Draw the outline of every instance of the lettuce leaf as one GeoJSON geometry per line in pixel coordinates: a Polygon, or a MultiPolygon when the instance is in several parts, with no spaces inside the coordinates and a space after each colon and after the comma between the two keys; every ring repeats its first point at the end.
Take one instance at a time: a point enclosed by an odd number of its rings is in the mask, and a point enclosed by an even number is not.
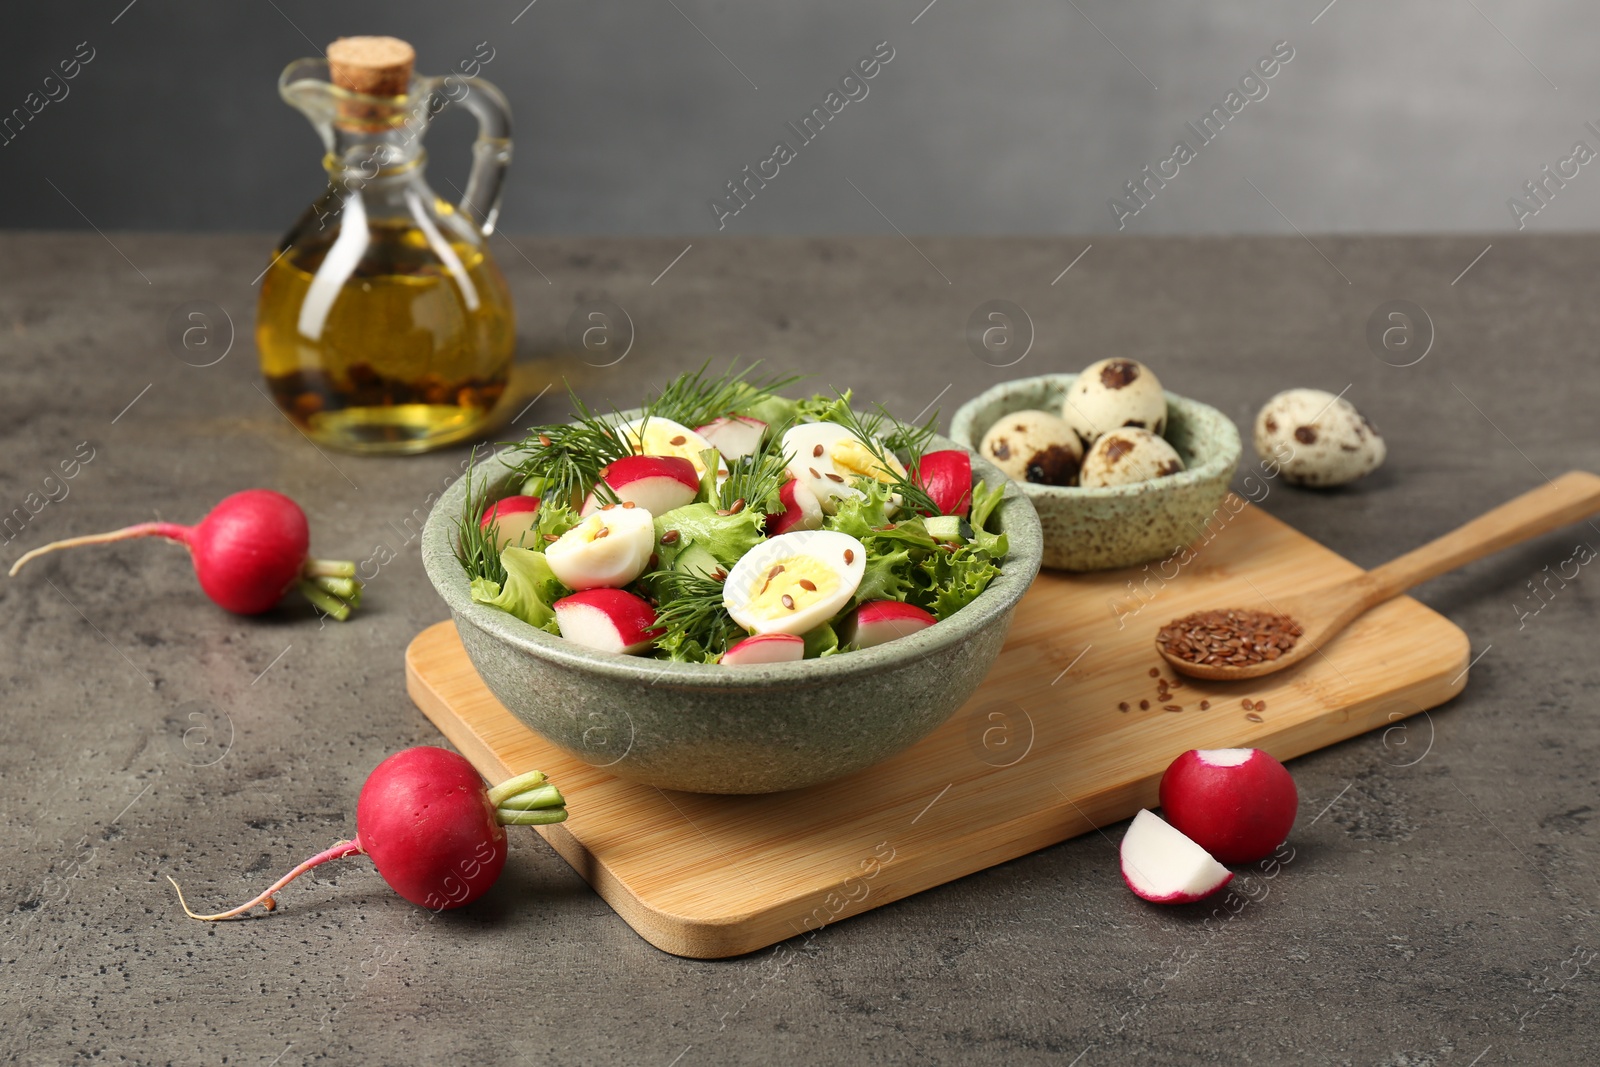
{"type": "Polygon", "coordinates": [[[501,561],[507,572],[505,586],[483,578],[472,580],[471,595],[474,601],[503,610],[529,624],[554,634],[560,634],[551,605],[569,592],[554,575],[543,553],[510,546],[501,553],[501,561]]]}
{"type": "Polygon", "coordinates": [[[663,569],[670,568],[677,555],[691,544],[699,544],[730,569],[737,560],[765,538],[762,528],[763,515],[751,507],[734,514],[723,515],[709,502],[692,503],[655,517],[654,521],[658,558],[663,569]],[[660,538],[669,530],[677,530],[680,536],[673,544],[663,545],[660,538]]]}

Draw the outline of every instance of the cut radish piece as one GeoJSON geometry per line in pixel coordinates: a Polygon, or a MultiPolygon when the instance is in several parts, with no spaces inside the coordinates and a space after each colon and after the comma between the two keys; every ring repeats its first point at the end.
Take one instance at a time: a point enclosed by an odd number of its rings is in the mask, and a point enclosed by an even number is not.
{"type": "MultiPolygon", "coordinates": [[[[675,421],[659,417],[648,417],[623,424],[619,429],[639,454],[654,456],[673,456],[686,459],[694,466],[697,476],[703,476],[705,472],[702,453],[709,449],[714,450],[714,446],[697,432],[675,421]]],[[[719,482],[729,475],[726,461],[717,456],[717,478],[719,482]]]]}
{"type": "Polygon", "coordinates": [[[864,649],[876,646],[930,627],[937,621],[933,615],[921,608],[911,604],[892,600],[878,600],[861,604],[847,621],[841,634],[841,642],[864,649]]]}
{"type": "Polygon", "coordinates": [[[803,483],[791,477],[780,489],[779,499],[784,510],[767,515],[765,522],[768,536],[776,536],[794,531],[820,529],[825,519],[820,503],[814,493],[803,483]]]}
{"type": "Polygon", "coordinates": [[[544,553],[556,578],[569,588],[580,591],[600,587],[620,587],[633,581],[646,569],[654,547],[653,517],[647,509],[630,505],[606,505],[548,545],[544,553]]]}
{"type": "Polygon", "coordinates": [[[758,451],[768,424],[760,420],[743,416],[730,415],[716,419],[710,423],[696,428],[696,432],[712,443],[726,460],[731,462],[758,451]]]}
{"type": "MultiPolygon", "coordinates": [[[[686,459],[673,456],[635,455],[620,458],[610,463],[602,472],[603,479],[616,495],[618,503],[631,503],[658,515],[693,502],[699,492],[700,482],[694,465],[686,459]]],[[[591,515],[606,503],[592,492],[584,503],[580,514],[591,515]]]]}
{"type": "Polygon", "coordinates": [[[495,549],[497,553],[509,546],[523,545],[524,537],[537,527],[537,513],[540,506],[540,498],[528,496],[513,496],[498,501],[485,511],[480,522],[481,529],[487,531],[492,524],[497,530],[495,549]]]}
{"type": "Polygon", "coordinates": [[[799,661],[804,657],[805,641],[799,636],[781,633],[768,633],[751,636],[738,642],[728,649],[720,659],[724,665],[735,666],[799,661]]]}
{"type": "Polygon", "coordinates": [[[1225,749],[1217,750],[1191,750],[1180,755],[1166,770],[1160,784],[1160,805],[1168,822],[1225,863],[1249,864],[1267,857],[1287,839],[1298,812],[1298,793],[1290,773],[1278,760],[1260,749],[1225,749]]]}
{"type": "Polygon", "coordinates": [[[1156,903],[1187,903],[1203,899],[1226,885],[1234,876],[1204,849],[1148,810],[1141,810],[1134,818],[1122,841],[1120,851],[1122,876],[1132,891],[1141,898],[1156,903]]]}
{"type": "Polygon", "coordinates": [[[910,473],[914,482],[924,488],[943,514],[964,516],[971,510],[972,472],[970,455],[962,450],[943,450],[924,454],[920,463],[910,469],[910,473]]]}
{"type": "Polygon", "coordinates": [[[577,644],[602,651],[633,655],[646,650],[660,631],[655,628],[655,612],[646,600],[620,589],[598,588],[576,593],[557,601],[553,607],[562,637],[577,644]]]}

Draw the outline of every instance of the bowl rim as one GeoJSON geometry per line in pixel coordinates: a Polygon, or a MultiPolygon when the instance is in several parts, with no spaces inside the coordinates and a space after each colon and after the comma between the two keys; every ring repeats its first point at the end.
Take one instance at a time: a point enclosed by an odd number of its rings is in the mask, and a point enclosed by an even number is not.
{"type": "MultiPolygon", "coordinates": [[[[1215,451],[1198,465],[1159,479],[1110,487],[1056,486],[1030,482],[1017,483],[1026,495],[1065,500],[1095,500],[1112,499],[1156,491],[1173,491],[1214,481],[1220,476],[1231,477],[1242,454],[1242,442],[1237,426],[1220,410],[1203,402],[1163,390],[1168,406],[1216,424],[1222,436],[1215,451]]],[[[1026,387],[1066,388],[1080,376],[1076,373],[1054,373],[1000,382],[962,404],[952,417],[950,437],[958,445],[978,455],[973,424],[981,407],[999,398],[1000,394],[1026,387]]]]}
{"type": "MultiPolygon", "coordinates": [[[[452,544],[454,526],[465,500],[466,477],[457,478],[432,505],[423,529],[421,552],[428,579],[459,625],[464,622],[513,649],[559,667],[580,670],[623,681],[665,683],[673,689],[746,690],[779,687],[798,690],[819,687],[940,656],[967,640],[969,635],[1007,615],[1030,587],[1043,562],[1043,532],[1034,506],[1010,479],[972,450],[942,435],[934,435],[934,446],[964,450],[971,457],[975,479],[1006,484],[997,512],[1009,538],[1007,558],[998,574],[972,602],[932,627],[881,645],[823,658],[761,665],[758,669],[733,669],[720,664],[678,662],[588,649],[533,626],[505,612],[470,600],[470,583],[455,556],[452,544]]],[[[474,465],[475,476],[503,489],[513,469],[508,459],[520,451],[515,444],[474,465]]]]}

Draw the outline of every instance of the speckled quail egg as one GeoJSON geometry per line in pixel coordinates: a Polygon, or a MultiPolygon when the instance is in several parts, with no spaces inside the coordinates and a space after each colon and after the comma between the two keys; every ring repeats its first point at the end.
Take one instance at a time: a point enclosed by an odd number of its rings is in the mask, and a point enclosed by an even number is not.
{"type": "Polygon", "coordinates": [[[1087,487],[1106,487],[1124,485],[1160,478],[1184,470],[1183,462],[1173,447],[1163,438],[1149,431],[1125,426],[1100,436],[1084,456],[1079,475],[1079,485],[1087,487]]]}
{"type": "Polygon", "coordinates": [[[1062,404],[1062,417],[1078,434],[1085,449],[1104,433],[1126,426],[1146,429],[1157,435],[1164,433],[1167,417],[1167,404],[1163,389],[1157,377],[1144,365],[1134,360],[1115,358],[1095,362],[1079,375],[1068,390],[1062,404]]]}
{"type": "Polygon", "coordinates": [[[1014,480],[1059,486],[1075,485],[1079,465],[1083,455],[1083,447],[1074,429],[1062,418],[1044,411],[1023,410],[1002,417],[985,434],[980,447],[981,454],[1014,480]]]}
{"type": "Polygon", "coordinates": [[[1318,389],[1298,388],[1278,393],[1261,409],[1254,426],[1254,447],[1262,460],[1277,465],[1287,483],[1315,487],[1342,485],[1368,474],[1384,462],[1387,446],[1377,430],[1346,399],[1318,389]]]}

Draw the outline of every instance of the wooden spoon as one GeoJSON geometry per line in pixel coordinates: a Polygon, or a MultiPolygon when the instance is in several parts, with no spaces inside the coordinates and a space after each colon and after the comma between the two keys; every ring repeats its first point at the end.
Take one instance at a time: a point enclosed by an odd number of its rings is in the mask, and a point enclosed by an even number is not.
{"type": "Polygon", "coordinates": [[[1600,475],[1573,470],[1494,509],[1439,538],[1358,577],[1277,599],[1267,605],[1271,612],[1292,617],[1304,630],[1292,646],[1277,659],[1244,665],[1194,663],[1164,650],[1158,641],[1157,650],[1176,671],[1197,678],[1226,681],[1257,678],[1287,668],[1312,655],[1359,615],[1423,582],[1502,549],[1600,512],[1600,475]]]}

